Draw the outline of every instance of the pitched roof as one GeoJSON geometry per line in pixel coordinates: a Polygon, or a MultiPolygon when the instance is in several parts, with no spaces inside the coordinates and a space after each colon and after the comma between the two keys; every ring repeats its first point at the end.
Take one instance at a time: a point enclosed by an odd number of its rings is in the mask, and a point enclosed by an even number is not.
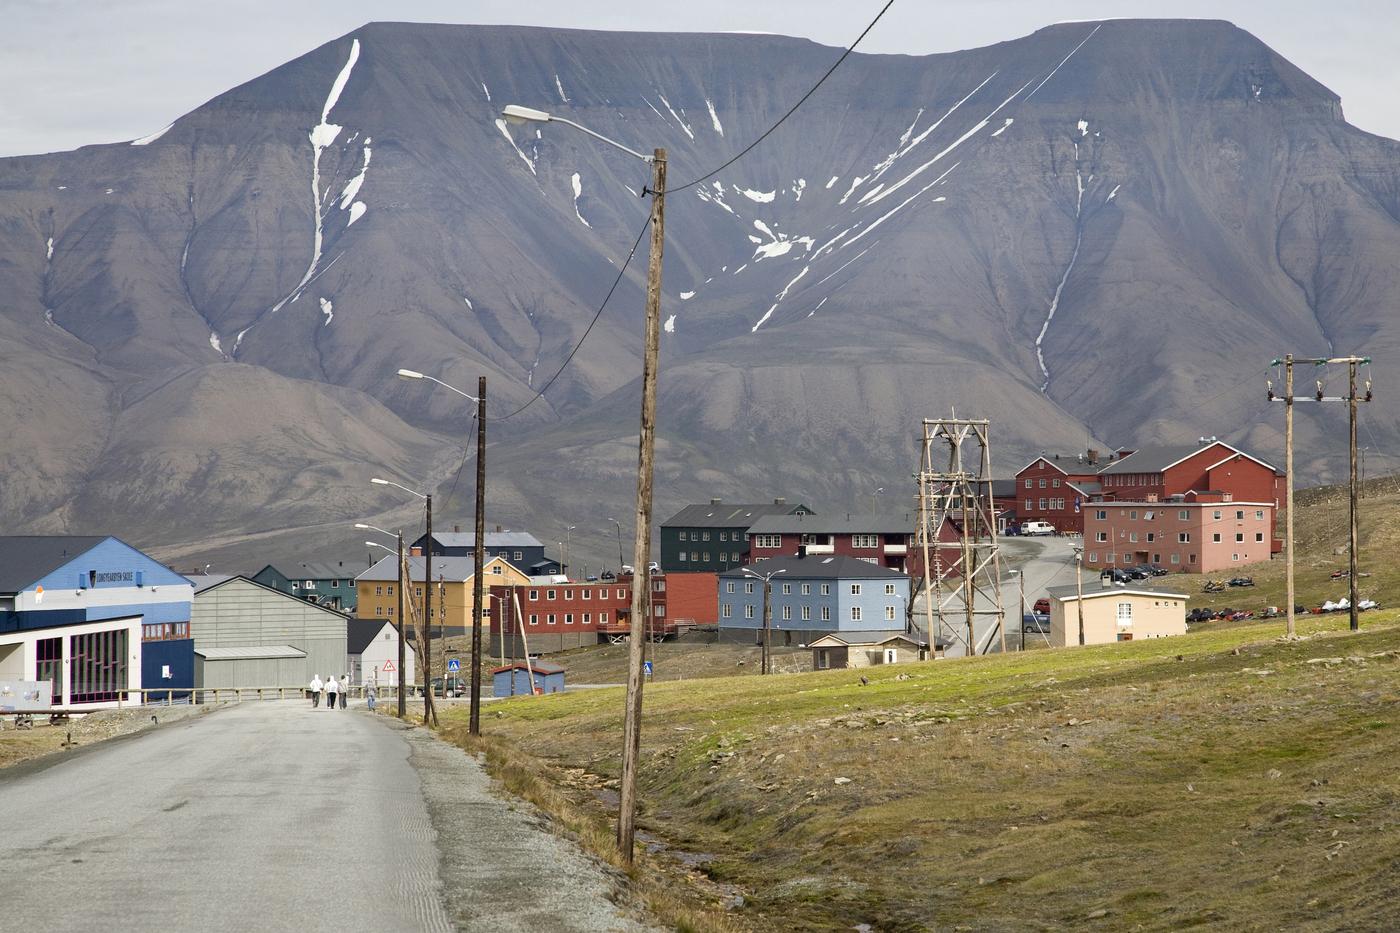
{"type": "Polygon", "coordinates": [[[347,613],[324,604],[305,599],[300,596],[266,585],[250,578],[240,575],[225,576],[221,579],[217,579],[220,575],[210,574],[196,586],[194,594],[196,598],[225,585],[241,583],[282,599],[293,600],[299,605],[331,614],[343,619],[348,618],[347,613]]]}
{"type": "Polygon", "coordinates": [[[290,565],[284,565],[274,568],[291,579],[353,579],[363,566],[360,560],[338,561],[308,561],[290,565]]]}
{"type": "Polygon", "coordinates": [[[382,629],[391,623],[384,619],[368,619],[352,618],[347,620],[347,655],[361,655],[377,637],[382,629]]]}
{"type": "Polygon", "coordinates": [[[107,540],[109,536],[0,536],[0,593],[17,593],[107,540]]]}
{"type": "Polygon", "coordinates": [[[1277,473],[1276,467],[1227,443],[1217,440],[1206,444],[1147,446],[1122,457],[1100,470],[1099,474],[1150,473],[1161,472],[1202,451],[1217,447],[1233,452],[1208,466],[1217,466],[1236,455],[1241,455],[1277,473]]]}
{"type": "Polygon", "coordinates": [[[195,648],[194,653],[208,660],[231,660],[293,658],[306,658],[306,652],[289,645],[258,645],[254,646],[206,647],[195,648]]]}
{"type": "Polygon", "coordinates": [[[903,640],[920,647],[926,647],[927,643],[917,634],[911,634],[901,630],[887,630],[885,631],[845,631],[828,634],[809,643],[809,648],[834,646],[838,644],[852,647],[882,645],[895,640],[903,640]]]}
{"type": "MultiPolygon", "coordinates": [[[[539,660],[531,660],[529,665],[535,672],[546,674],[565,673],[565,668],[559,665],[539,660]]],[[[492,668],[491,674],[501,673],[512,670],[525,670],[527,666],[525,661],[519,660],[501,667],[492,668]]]]}
{"type": "MultiPolygon", "coordinates": [[[[1127,594],[1151,597],[1167,597],[1189,599],[1189,595],[1178,591],[1176,587],[1159,589],[1151,586],[1131,585],[1115,585],[1110,587],[1096,586],[1084,586],[1083,591],[1083,599],[1088,599],[1127,594]]],[[[1047,595],[1063,602],[1074,602],[1077,597],[1077,588],[1073,585],[1046,588],[1047,595]]]]}
{"type": "Polygon", "coordinates": [[[770,514],[759,517],[747,528],[750,534],[796,534],[803,533],[826,534],[873,533],[914,534],[916,524],[910,515],[881,515],[850,513],[842,513],[826,516],[811,514],[770,514]]]}
{"type": "Polygon", "coordinates": [[[759,517],[773,515],[788,515],[800,509],[812,511],[800,503],[776,503],[738,504],[717,502],[687,506],[662,523],[662,527],[748,527],[759,517]]]}
{"type": "MultiPolygon", "coordinates": [[[[432,561],[432,573],[434,581],[439,578],[448,582],[464,582],[472,577],[475,571],[475,558],[462,556],[435,556],[432,561]]],[[[397,556],[386,556],[371,567],[356,576],[355,580],[393,582],[398,580],[397,556]]],[[[409,564],[411,581],[421,583],[424,579],[426,557],[411,556],[407,558],[409,564]]],[[[486,568],[496,561],[510,565],[504,558],[495,557],[483,562],[486,568]]]]}
{"type": "MultiPolygon", "coordinates": [[[[514,548],[543,547],[543,543],[529,532],[504,531],[500,532],[485,532],[485,547],[490,548],[514,548]]],[[[475,544],[475,532],[434,532],[433,537],[435,542],[445,548],[472,548],[475,544]]],[[[421,543],[422,537],[415,544],[421,543]]]]}
{"type": "Polygon", "coordinates": [[[794,557],[778,557],[765,559],[747,567],[737,568],[718,574],[720,578],[736,579],[750,576],[745,570],[749,570],[766,575],[781,570],[785,579],[866,579],[909,580],[906,574],[858,559],[846,556],[823,556],[815,555],[804,558],[794,557]]]}
{"type": "Polygon", "coordinates": [[[237,575],[223,574],[185,574],[186,578],[192,583],[196,594],[234,578],[237,575]]]}

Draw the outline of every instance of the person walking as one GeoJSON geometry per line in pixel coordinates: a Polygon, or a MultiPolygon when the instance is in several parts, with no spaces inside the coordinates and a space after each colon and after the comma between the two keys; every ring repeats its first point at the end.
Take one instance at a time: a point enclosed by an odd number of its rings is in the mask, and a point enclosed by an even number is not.
{"type": "Polygon", "coordinates": [[[314,674],[308,689],[308,693],[311,699],[313,708],[318,707],[324,686],[318,674],[314,674]]]}
{"type": "Polygon", "coordinates": [[[339,692],[339,685],[334,675],[330,675],[326,683],[327,703],[327,708],[333,709],[336,707],[337,695],[339,692]]]}
{"type": "Polygon", "coordinates": [[[366,701],[367,707],[371,712],[375,709],[377,697],[377,689],[373,680],[366,683],[366,701]]]}
{"type": "Polygon", "coordinates": [[[347,671],[344,675],[342,682],[342,688],[340,698],[340,707],[342,710],[348,708],[348,698],[350,690],[350,686],[351,680],[350,675],[347,671]]]}

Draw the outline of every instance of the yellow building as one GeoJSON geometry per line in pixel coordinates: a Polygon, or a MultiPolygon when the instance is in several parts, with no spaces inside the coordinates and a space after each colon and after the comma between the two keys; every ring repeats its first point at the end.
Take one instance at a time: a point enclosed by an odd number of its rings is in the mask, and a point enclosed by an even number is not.
{"type": "MultiPolygon", "coordinates": [[[[1102,587],[1096,581],[1093,587],[1083,587],[1083,605],[1085,644],[1097,644],[1186,634],[1185,603],[1188,597],[1184,594],[1141,587],[1123,586],[1102,587]]],[[[1079,609],[1075,586],[1051,587],[1050,643],[1055,646],[1079,645],[1079,609]]]]}
{"type": "MultiPolygon", "coordinates": [[[[453,629],[469,630],[472,624],[474,558],[438,556],[432,560],[432,575],[439,588],[432,601],[430,622],[435,626],[444,626],[450,634],[453,629]]],[[[357,577],[357,617],[364,619],[387,619],[397,622],[399,595],[397,557],[387,556],[357,577]]],[[[485,563],[483,584],[484,620],[489,625],[489,594],[492,586],[529,585],[529,577],[504,559],[496,556],[485,563]]],[[[414,604],[421,616],[424,593],[425,558],[418,556],[408,557],[412,585],[405,597],[414,604]]],[[[406,607],[411,625],[415,615],[406,607]]]]}

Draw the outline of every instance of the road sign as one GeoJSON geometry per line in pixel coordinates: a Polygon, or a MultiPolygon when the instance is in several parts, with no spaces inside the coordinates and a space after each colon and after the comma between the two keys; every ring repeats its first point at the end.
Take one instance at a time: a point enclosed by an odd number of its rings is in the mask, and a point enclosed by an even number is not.
{"type": "Polygon", "coordinates": [[[385,672],[395,672],[396,668],[392,660],[386,660],[383,665],[382,670],[385,672]]]}
{"type": "Polygon", "coordinates": [[[455,658],[448,660],[447,667],[447,672],[454,673],[460,671],[460,661],[455,658]]]}
{"type": "Polygon", "coordinates": [[[651,676],[653,673],[653,666],[652,661],[646,660],[644,663],[644,671],[647,676],[651,676]]]}

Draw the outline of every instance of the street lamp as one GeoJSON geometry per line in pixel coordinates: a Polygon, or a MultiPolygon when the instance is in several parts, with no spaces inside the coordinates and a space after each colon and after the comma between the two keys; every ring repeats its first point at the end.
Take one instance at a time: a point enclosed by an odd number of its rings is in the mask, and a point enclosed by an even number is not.
{"type": "Polygon", "coordinates": [[[759,574],[748,567],[744,567],[741,574],[762,581],[764,585],[763,596],[763,617],[762,621],[763,631],[761,674],[769,674],[771,670],[771,629],[770,625],[771,615],[771,581],[773,577],[786,572],[784,568],[765,574],[759,574]]]}
{"type": "Polygon", "coordinates": [[[650,226],[651,230],[646,303],[634,548],[634,573],[631,603],[628,670],[617,842],[620,854],[628,865],[632,863],[635,832],[637,771],[639,764],[644,652],[644,619],[650,587],[649,551],[652,528],[652,493],[662,267],[664,239],[664,201],[667,161],[665,148],[656,148],[650,157],[572,121],[539,110],[511,104],[502,110],[502,118],[512,123],[534,122],[538,123],[561,122],[645,162],[652,166],[650,226]]]}
{"type": "Polygon", "coordinates": [[[622,546],[621,527],[620,523],[614,518],[610,518],[606,519],[611,522],[616,526],[618,546],[619,562],[618,573],[621,574],[621,569],[624,562],[622,546]]]}
{"type": "MultiPolygon", "coordinates": [[[[426,532],[424,554],[425,565],[423,606],[422,649],[424,696],[424,725],[437,726],[437,720],[432,692],[431,635],[433,581],[431,571],[433,537],[432,526],[432,493],[422,493],[396,482],[374,477],[370,482],[375,485],[393,487],[417,497],[425,503],[426,532]]],[[[410,572],[400,583],[400,592],[412,582],[410,572]]],[[[404,679],[400,671],[400,680],[404,679]]],[[[401,634],[407,630],[401,629],[401,634]]]]}
{"type": "Polygon", "coordinates": [[[570,563],[571,551],[571,533],[577,526],[569,524],[566,528],[566,541],[564,553],[564,563],[563,572],[567,578],[570,563]]]}
{"type": "MultiPolygon", "coordinates": [[[[483,585],[485,542],[485,454],[486,428],[486,376],[480,376],[478,394],[474,396],[432,376],[414,370],[398,369],[399,378],[415,380],[424,379],[477,403],[477,455],[476,472],[473,595],[473,608],[471,642],[471,665],[469,711],[469,735],[480,736],[481,650],[481,622],[483,614],[483,585]]],[[[428,525],[429,544],[428,553],[431,554],[431,521],[428,525]]]]}
{"type": "Polygon", "coordinates": [[[395,534],[366,523],[355,523],[354,528],[361,530],[372,530],[397,539],[397,551],[395,551],[380,543],[366,540],[367,545],[388,550],[397,555],[398,600],[396,629],[398,633],[398,668],[396,673],[397,689],[397,715],[402,720],[406,715],[406,689],[404,673],[406,665],[406,631],[404,627],[404,549],[402,532],[395,534]]]}
{"type": "Polygon", "coordinates": [[[1019,582],[1020,604],[1020,651],[1024,653],[1025,647],[1025,623],[1026,625],[1024,578],[1024,574],[1021,569],[1008,570],[1008,575],[1017,577],[1019,582]]]}

